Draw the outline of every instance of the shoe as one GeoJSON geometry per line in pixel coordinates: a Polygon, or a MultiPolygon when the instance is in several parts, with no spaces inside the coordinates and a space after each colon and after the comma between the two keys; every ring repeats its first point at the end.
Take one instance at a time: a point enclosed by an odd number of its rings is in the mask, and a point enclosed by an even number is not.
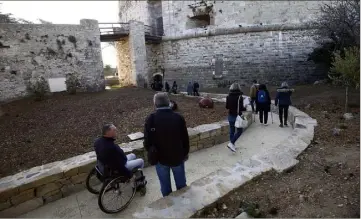
{"type": "Polygon", "coordinates": [[[234,144],[230,143],[228,143],[227,148],[231,150],[231,151],[235,153],[236,151],[234,144]]]}
{"type": "Polygon", "coordinates": [[[265,122],[264,126],[268,126],[267,122],[266,124],[265,122]]]}
{"type": "Polygon", "coordinates": [[[283,124],[281,124],[278,126],[282,128],[283,126],[283,124]]]}
{"type": "Polygon", "coordinates": [[[284,126],[288,127],[288,124],[286,123],[285,122],[284,126]]]}

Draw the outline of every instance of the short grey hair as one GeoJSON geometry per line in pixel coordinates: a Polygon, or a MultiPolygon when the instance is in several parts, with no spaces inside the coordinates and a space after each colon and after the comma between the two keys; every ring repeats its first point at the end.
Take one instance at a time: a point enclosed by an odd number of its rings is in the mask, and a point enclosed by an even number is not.
{"type": "Polygon", "coordinates": [[[170,103],[170,101],[167,93],[161,92],[160,93],[156,93],[154,96],[153,102],[154,100],[154,104],[157,108],[164,107],[169,107],[170,103]]]}
{"type": "Polygon", "coordinates": [[[233,83],[230,87],[229,91],[230,89],[230,91],[233,90],[241,90],[241,88],[239,84],[237,83],[233,83]]]}
{"type": "Polygon", "coordinates": [[[109,124],[105,124],[102,128],[102,135],[106,135],[106,133],[112,128],[116,126],[110,123],[109,124]]]}
{"type": "Polygon", "coordinates": [[[281,85],[281,87],[288,87],[288,83],[287,82],[283,82],[281,85]]]}

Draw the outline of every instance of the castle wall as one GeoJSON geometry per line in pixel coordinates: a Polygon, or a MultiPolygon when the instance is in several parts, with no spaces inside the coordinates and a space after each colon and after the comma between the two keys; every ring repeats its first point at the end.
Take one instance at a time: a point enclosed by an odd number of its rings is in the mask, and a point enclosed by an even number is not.
{"type": "Polygon", "coordinates": [[[18,98],[23,97],[29,94],[27,87],[29,83],[30,78],[34,77],[43,76],[47,79],[63,78],[69,73],[76,73],[80,80],[81,87],[88,91],[99,91],[104,89],[104,82],[103,67],[100,43],[100,35],[98,27],[98,22],[93,20],[81,20],[80,25],[64,25],[42,24],[0,24],[0,101],[6,101],[18,98]]]}

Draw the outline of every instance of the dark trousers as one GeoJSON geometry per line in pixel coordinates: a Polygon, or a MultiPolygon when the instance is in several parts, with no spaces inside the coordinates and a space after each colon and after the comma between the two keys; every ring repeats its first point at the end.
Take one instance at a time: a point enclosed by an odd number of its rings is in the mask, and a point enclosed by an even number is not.
{"type": "Polygon", "coordinates": [[[193,95],[196,96],[200,96],[198,90],[199,89],[194,89],[193,91],[193,95]]]}
{"type": "Polygon", "coordinates": [[[268,120],[268,112],[269,110],[267,105],[261,104],[263,105],[259,104],[257,107],[259,112],[259,117],[260,123],[262,123],[267,124],[268,120]]]}
{"type": "Polygon", "coordinates": [[[279,105],[279,115],[280,123],[283,124],[287,125],[285,124],[287,124],[288,114],[289,105],[279,105]],[[282,122],[284,121],[284,123],[282,122]],[[284,117],[284,120],[283,119],[284,117]]]}
{"type": "Polygon", "coordinates": [[[258,110],[257,109],[256,102],[256,98],[251,98],[250,105],[251,103],[252,112],[257,112],[258,110]],[[256,110],[255,108],[256,106],[256,110]]]}
{"type": "Polygon", "coordinates": [[[229,115],[228,118],[230,130],[229,135],[230,141],[233,145],[236,142],[241,135],[243,131],[243,129],[242,128],[238,128],[235,127],[235,123],[237,116],[235,116],[229,115]],[[237,132],[236,131],[237,128],[237,132]]]}
{"type": "Polygon", "coordinates": [[[171,167],[163,165],[159,163],[156,166],[156,171],[160,182],[161,190],[163,197],[168,196],[172,191],[170,174],[170,170],[172,170],[176,187],[177,190],[181,189],[186,186],[186,182],[185,169],[184,162],[182,162],[179,166],[171,167]]]}

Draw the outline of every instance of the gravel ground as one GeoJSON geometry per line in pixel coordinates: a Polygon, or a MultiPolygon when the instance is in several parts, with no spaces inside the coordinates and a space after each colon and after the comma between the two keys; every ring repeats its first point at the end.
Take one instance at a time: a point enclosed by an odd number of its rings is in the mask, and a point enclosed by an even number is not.
{"type": "MultiPolygon", "coordinates": [[[[118,128],[118,143],[129,141],[127,134],[143,130],[144,120],[153,110],[153,91],[137,88],[123,88],[98,93],[81,93],[74,95],[69,95],[62,93],[55,94],[46,100],[37,102],[30,98],[12,102],[2,106],[3,115],[0,119],[0,147],[1,151],[0,168],[0,177],[2,177],[39,165],[72,157],[93,150],[92,145],[94,139],[99,135],[102,124],[112,121],[118,128]]],[[[171,99],[177,102],[179,111],[185,118],[188,127],[193,127],[202,124],[215,122],[225,119],[227,114],[223,104],[215,104],[214,109],[203,109],[199,108],[197,99],[192,99],[179,96],[171,96],[171,99]]]]}
{"type": "MultiPolygon", "coordinates": [[[[342,119],[344,104],[344,89],[325,85],[314,85],[295,87],[296,91],[293,97],[294,105],[307,113],[312,117],[318,120],[318,126],[316,127],[314,140],[307,150],[299,156],[300,163],[289,172],[280,174],[271,172],[237,189],[213,205],[208,207],[196,216],[201,218],[226,217],[235,217],[244,211],[255,217],[298,217],[302,218],[331,217],[345,218],[350,217],[360,218],[360,126],[359,105],[360,95],[359,91],[351,91],[349,105],[355,117],[353,120],[346,121],[342,119]],[[335,127],[342,127],[340,136],[334,136],[331,130],[335,127]]],[[[271,94],[274,98],[275,89],[270,87],[271,94]]],[[[248,92],[248,88],[244,90],[248,92]]]]}

